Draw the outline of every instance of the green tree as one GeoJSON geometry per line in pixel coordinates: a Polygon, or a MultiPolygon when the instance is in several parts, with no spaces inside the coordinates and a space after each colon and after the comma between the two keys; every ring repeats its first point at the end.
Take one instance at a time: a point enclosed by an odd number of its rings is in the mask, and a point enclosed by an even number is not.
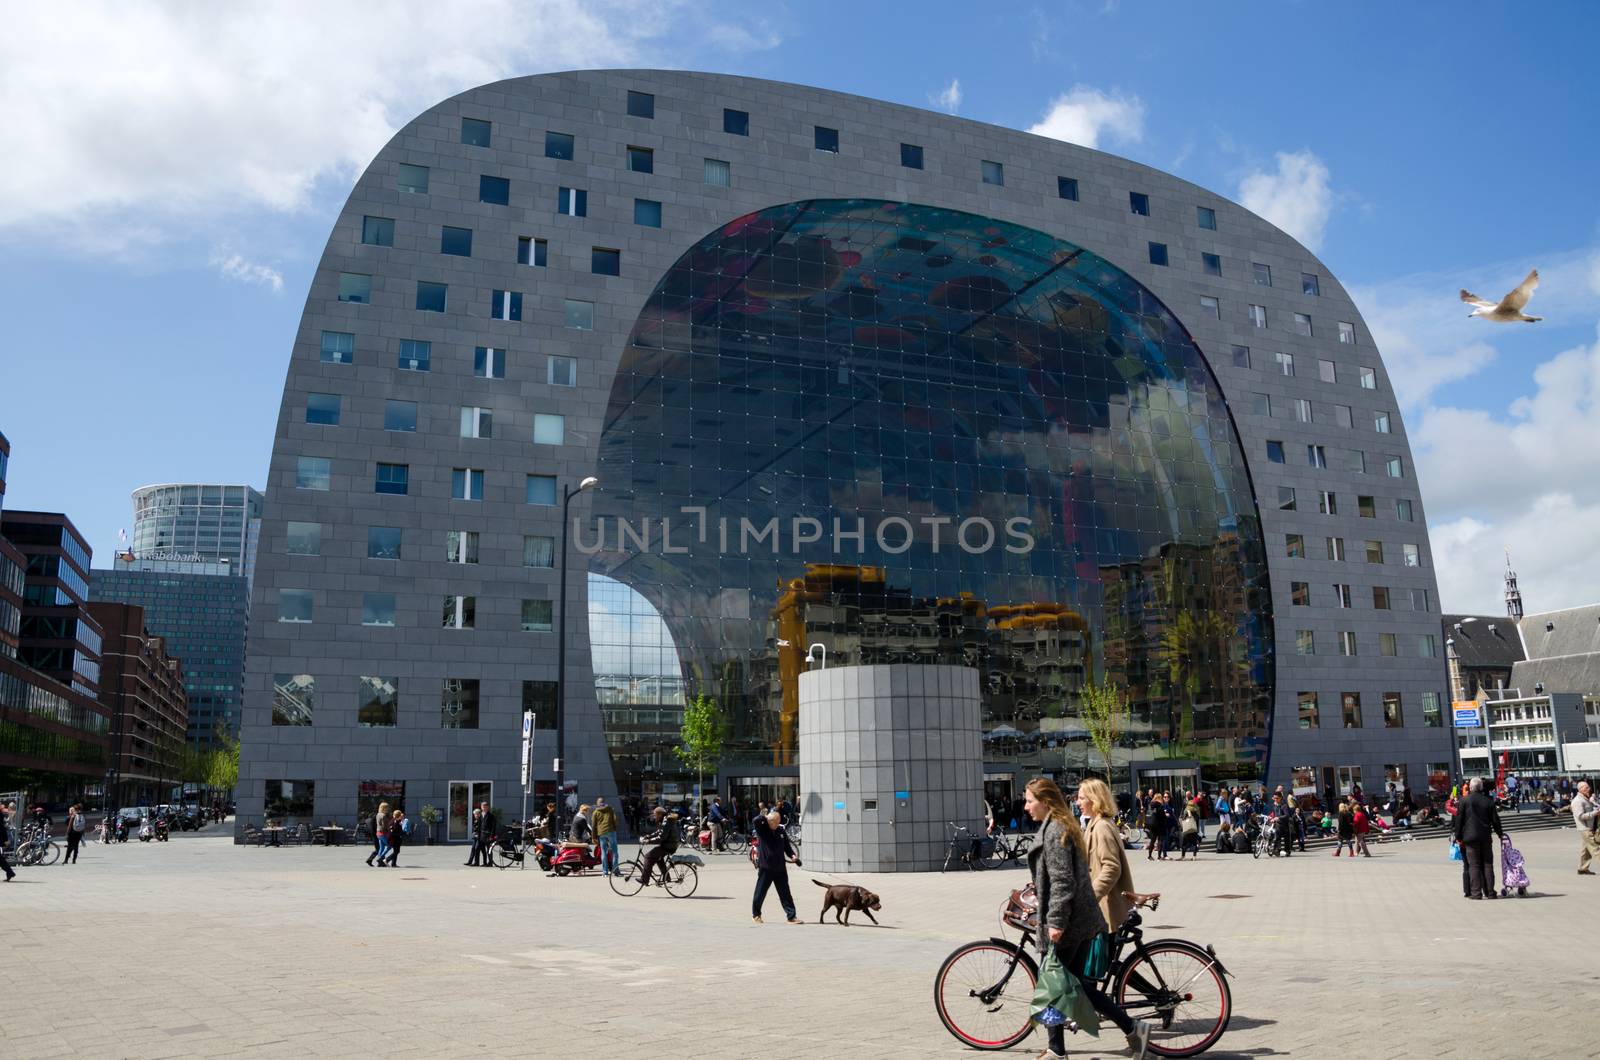
{"type": "Polygon", "coordinates": [[[209,765],[207,772],[207,783],[212,787],[231,792],[237,784],[239,769],[239,740],[225,735],[219,738],[218,746],[208,753],[209,765]]]}
{"type": "Polygon", "coordinates": [[[1103,761],[1107,783],[1114,783],[1113,764],[1114,751],[1129,728],[1131,713],[1129,697],[1124,687],[1109,681],[1086,683],[1080,691],[1080,706],[1081,716],[1093,744],[1103,761]]]}
{"type": "Polygon", "coordinates": [[[686,765],[695,769],[698,784],[703,796],[703,775],[709,769],[714,771],[722,756],[726,734],[726,716],[719,702],[712,697],[702,694],[692,698],[685,708],[680,734],[680,744],[674,748],[674,754],[686,765]]]}

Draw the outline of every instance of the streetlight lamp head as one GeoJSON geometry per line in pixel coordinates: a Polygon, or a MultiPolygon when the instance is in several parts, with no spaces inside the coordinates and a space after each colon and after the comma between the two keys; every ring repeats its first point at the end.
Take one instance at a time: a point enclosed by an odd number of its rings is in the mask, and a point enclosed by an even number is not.
{"type": "Polygon", "coordinates": [[[584,491],[598,485],[599,481],[597,477],[589,476],[583,479],[579,484],[578,491],[584,491]]]}

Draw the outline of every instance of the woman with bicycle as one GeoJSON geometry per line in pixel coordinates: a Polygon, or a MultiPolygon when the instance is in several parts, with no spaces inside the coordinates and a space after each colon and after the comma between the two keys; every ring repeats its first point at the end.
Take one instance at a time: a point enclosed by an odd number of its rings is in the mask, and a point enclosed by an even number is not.
{"type": "MultiPolygon", "coordinates": [[[[1096,982],[1081,975],[1088,952],[1096,937],[1109,929],[1100,910],[1091,880],[1086,839],[1058,786],[1049,778],[1037,777],[1025,786],[1025,812],[1040,825],[1039,841],[1028,857],[1038,898],[1041,932],[1041,951],[1049,945],[1062,965],[1078,979],[1080,989],[1097,1012],[1114,1022],[1126,1036],[1130,1054],[1138,1060],[1144,1058],[1151,1031],[1150,1023],[1133,1020],[1126,1011],[1103,993],[1096,982]]],[[[1065,1057],[1064,1027],[1059,1024],[1048,1028],[1048,1048],[1039,1059],[1065,1057]]]]}

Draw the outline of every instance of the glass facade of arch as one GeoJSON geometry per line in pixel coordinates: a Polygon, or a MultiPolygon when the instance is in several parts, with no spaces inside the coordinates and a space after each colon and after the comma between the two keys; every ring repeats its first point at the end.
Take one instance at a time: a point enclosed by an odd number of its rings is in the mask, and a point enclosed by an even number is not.
{"type": "MultiPolygon", "coordinates": [[[[609,397],[592,518],[576,534],[591,570],[639,593],[659,617],[654,650],[673,649],[684,689],[719,696],[730,716],[730,750],[721,768],[795,766],[798,677],[811,644],[825,645],[829,663],[962,663],[980,668],[987,761],[1072,775],[1099,761],[1080,717],[1080,689],[1091,679],[1124,685],[1134,707],[1117,759],[1196,758],[1209,778],[1255,776],[1265,758],[1272,698],[1272,617],[1261,528],[1243,456],[1216,379],[1183,326],[1144,287],[1100,257],[1041,232],[958,211],[878,200],[797,202],[741,217],[702,239],[662,277],[637,320],[609,397]]],[[[638,790],[642,768],[670,769],[677,725],[606,709],[602,707],[622,791],[638,790]]],[[[596,638],[597,684],[608,655],[596,638]]]]}

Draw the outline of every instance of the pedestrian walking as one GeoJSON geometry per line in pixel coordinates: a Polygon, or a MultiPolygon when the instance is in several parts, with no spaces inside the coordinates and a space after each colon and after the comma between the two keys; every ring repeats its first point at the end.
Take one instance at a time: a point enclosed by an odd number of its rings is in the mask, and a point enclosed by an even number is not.
{"type": "MultiPolygon", "coordinates": [[[[482,851],[481,842],[481,809],[474,807],[471,812],[469,835],[472,844],[469,854],[469,860],[463,865],[467,867],[479,867],[481,863],[480,859],[482,851]]],[[[547,817],[546,821],[553,822],[553,817],[547,817]]]]}
{"type": "Polygon", "coordinates": [[[1232,806],[1230,789],[1224,788],[1219,791],[1216,806],[1220,826],[1231,826],[1231,812],[1232,806]]]}
{"type": "MultiPolygon", "coordinates": [[[[412,826],[403,809],[397,808],[392,812],[386,836],[387,842],[387,867],[397,867],[398,855],[406,840],[412,826]]],[[[383,867],[386,861],[381,856],[377,863],[379,867],[383,867]]]]}
{"type": "Polygon", "coordinates": [[[609,876],[616,872],[618,864],[617,825],[617,815],[615,809],[608,805],[603,796],[597,796],[592,821],[593,832],[599,846],[603,875],[609,876]]]}
{"type": "Polygon", "coordinates": [[[1582,875],[1593,875],[1597,874],[1588,866],[1594,861],[1600,860],[1600,816],[1600,806],[1596,803],[1592,789],[1587,781],[1578,783],[1577,792],[1570,804],[1576,826],[1580,833],[1580,847],[1578,873],[1582,875]]]}
{"type": "Polygon", "coordinates": [[[1133,906],[1123,895],[1136,890],[1120,833],[1114,822],[1115,806],[1108,786],[1097,778],[1089,778],[1080,784],[1076,798],[1077,806],[1084,820],[1090,882],[1108,930],[1114,930],[1122,924],[1133,906]]]}
{"type": "Polygon", "coordinates": [[[1367,808],[1358,801],[1352,809],[1352,822],[1355,841],[1355,847],[1352,857],[1356,852],[1365,857],[1372,857],[1367,845],[1366,838],[1371,829],[1371,818],[1367,808]]]}
{"type": "MultiPolygon", "coordinates": [[[[1098,983],[1081,975],[1091,946],[1099,936],[1109,931],[1091,881],[1087,841],[1058,786],[1049,778],[1039,777],[1027,783],[1025,807],[1029,817],[1040,824],[1038,840],[1027,856],[1038,899],[1041,953],[1051,947],[1063,967],[1077,978],[1080,990],[1098,1013],[1114,1022],[1126,1037],[1129,1053],[1137,1060],[1143,1060],[1152,1026],[1144,1021],[1134,1021],[1127,1012],[1099,989],[1098,983]]],[[[1058,1024],[1048,1027],[1048,1048],[1040,1060],[1065,1057],[1064,1026],[1058,1024]]]]}
{"type": "Polygon", "coordinates": [[[1199,827],[1200,811],[1196,801],[1188,804],[1183,810],[1179,825],[1179,861],[1184,860],[1191,852],[1197,859],[1199,852],[1199,827]]]}
{"type": "Polygon", "coordinates": [[[1339,858],[1348,844],[1351,858],[1356,856],[1354,817],[1348,802],[1341,801],[1338,806],[1337,817],[1338,844],[1333,856],[1339,858]]]}
{"type": "Polygon", "coordinates": [[[87,824],[81,804],[74,804],[69,811],[66,824],[66,838],[67,844],[63,864],[76,863],[78,859],[79,848],[87,828],[87,824]]]}
{"type": "Polygon", "coordinates": [[[1468,876],[1468,899],[1497,898],[1491,841],[1493,836],[1503,838],[1505,833],[1492,799],[1483,794],[1483,779],[1475,776],[1469,783],[1469,794],[1459,804],[1452,830],[1453,837],[1460,843],[1468,876]]]}
{"type": "Polygon", "coordinates": [[[16,874],[6,858],[6,851],[9,846],[11,829],[14,811],[14,803],[8,802],[0,805],[0,870],[4,871],[6,882],[11,882],[16,874]]]}
{"type": "Polygon", "coordinates": [[[372,825],[374,850],[365,861],[369,866],[373,866],[375,861],[385,857],[387,853],[386,840],[387,829],[390,813],[389,803],[381,801],[374,816],[372,825]]]}
{"type": "Polygon", "coordinates": [[[754,826],[757,846],[757,878],[753,897],[752,914],[754,923],[763,923],[762,910],[769,888],[776,887],[779,900],[789,923],[800,924],[789,884],[787,873],[787,862],[792,860],[798,868],[801,862],[783,826],[781,813],[775,809],[765,817],[757,819],[754,826]]]}
{"type": "Polygon", "coordinates": [[[1155,858],[1166,860],[1166,835],[1169,825],[1166,808],[1159,794],[1152,794],[1146,813],[1147,861],[1155,858]]]}
{"type": "Polygon", "coordinates": [[[479,863],[482,867],[493,867],[492,853],[497,831],[497,821],[489,803],[485,801],[480,804],[475,836],[477,851],[481,859],[479,863]]]}

